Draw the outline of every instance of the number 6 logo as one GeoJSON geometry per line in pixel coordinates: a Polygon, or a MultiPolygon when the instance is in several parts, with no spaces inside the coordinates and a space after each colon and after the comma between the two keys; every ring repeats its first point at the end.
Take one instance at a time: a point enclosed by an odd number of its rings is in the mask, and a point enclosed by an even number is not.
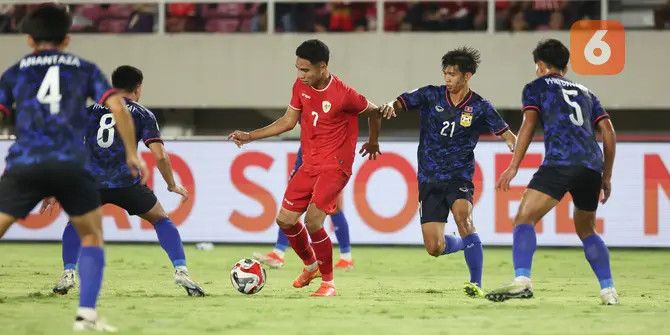
{"type": "Polygon", "coordinates": [[[625,34],[623,26],[618,21],[608,20],[581,20],[574,23],[571,28],[570,35],[570,50],[572,67],[574,72],[585,75],[612,75],[620,73],[623,70],[625,62],[625,34]]]}

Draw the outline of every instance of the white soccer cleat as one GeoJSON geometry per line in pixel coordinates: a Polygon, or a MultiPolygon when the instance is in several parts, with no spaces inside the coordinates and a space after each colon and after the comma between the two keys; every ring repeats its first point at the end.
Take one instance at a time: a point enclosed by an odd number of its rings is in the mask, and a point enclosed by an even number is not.
{"type": "Polygon", "coordinates": [[[491,291],[484,296],[489,300],[496,302],[501,302],[510,299],[527,299],[533,297],[533,290],[531,280],[530,278],[523,276],[518,276],[509,284],[498,289],[491,291]]]}
{"type": "Polygon", "coordinates": [[[78,332],[88,331],[101,332],[105,332],[114,333],[118,331],[118,329],[106,323],[105,321],[98,318],[92,319],[86,319],[80,316],[77,316],[73,325],[73,331],[78,332]]]}
{"type": "Polygon", "coordinates": [[[600,291],[600,295],[601,299],[603,305],[618,305],[620,304],[618,295],[615,288],[613,287],[609,287],[611,288],[605,288],[600,291]]]}
{"type": "Polygon", "coordinates": [[[74,287],[76,283],[75,274],[75,270],[69,269],[64,271],[60,279],[57,284],[53,287],[52,292],[59,294],[64,295],[68,293],[68,291],[74,287]]]}
{"type": "Polygon", "coordinates": [[[174,278],[175,284],[185,289],[189,296],[193,296],[204,297],[205,293],[203,289],[192,279],[187,271],[179,269],[175,271],[174,278]]]}

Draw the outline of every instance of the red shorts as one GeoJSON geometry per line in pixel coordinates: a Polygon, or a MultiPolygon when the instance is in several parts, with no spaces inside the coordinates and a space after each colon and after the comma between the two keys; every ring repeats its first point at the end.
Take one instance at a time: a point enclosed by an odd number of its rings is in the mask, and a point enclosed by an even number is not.
{"type": "Polygon", "coordinates": [[[342,190],[348,182],[349,176],[337,167],[320,171],[307,172],[302,166],[289,181],[283,200],[283,208],[290,211],[302,213],[305,212],[310,203],[314,203],[316,207],[328,214],[334,213],[337,207],[337,199],[342,190]]]}

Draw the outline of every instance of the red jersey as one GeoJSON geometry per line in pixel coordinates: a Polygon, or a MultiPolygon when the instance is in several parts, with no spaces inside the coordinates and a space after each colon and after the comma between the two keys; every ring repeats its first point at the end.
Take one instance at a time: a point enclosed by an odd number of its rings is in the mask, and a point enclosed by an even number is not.
{"type": "Polygon", "coordinates": [[[300,111],[301,143],[304,167],[310,171],[319,171],[323,169],[339,166],[347,175],[351,175],[352,168],[358,135],[358,115],[366,109],[369,103],[366,98],[344,83],[338,78],[331,74],[331,79],[325,88],[318,90],[298,80],[293,84],[292,97],[288,107],[300,111]]]}

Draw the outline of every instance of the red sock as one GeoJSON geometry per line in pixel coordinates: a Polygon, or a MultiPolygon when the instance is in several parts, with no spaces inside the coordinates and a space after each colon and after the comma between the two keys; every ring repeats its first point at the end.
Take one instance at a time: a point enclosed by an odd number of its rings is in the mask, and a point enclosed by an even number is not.
{"type": "Polygon", "coordinates": [[[295,225],[290,228],[286,229],[281,228],[285,235],[286,235],[291,246],[296,253],[303,261],[305,265],[310,265],[316,262],[315,252],[309,242],[307,230],[305,226],[301,222],[297,222],[295,225]]]}
{"type": "Polygon", "coordinates": [[[319,269],[321,273],[323,281],[333,281],[333,276],[332,243],[325,229],[323,227],[317,231],[310,234],[310,237],[312,241],[311,245],[316,255],[316,258],[319,262],[319,269]]]}

